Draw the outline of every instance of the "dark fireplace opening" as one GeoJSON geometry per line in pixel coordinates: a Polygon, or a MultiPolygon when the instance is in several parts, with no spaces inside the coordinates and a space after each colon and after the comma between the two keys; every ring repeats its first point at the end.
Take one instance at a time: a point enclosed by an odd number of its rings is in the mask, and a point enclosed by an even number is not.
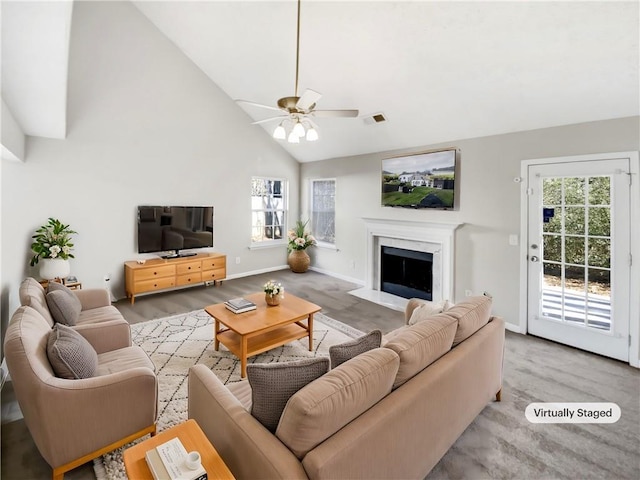
{"type": "Polygon", "coordinates": [[[385,246],[381,247],[381,274],[380,287],[382,291],[406,298],[421,298],[427,300],[432,300],[432,288],[433,276],[432,271],[434,254],[385,246]]]}

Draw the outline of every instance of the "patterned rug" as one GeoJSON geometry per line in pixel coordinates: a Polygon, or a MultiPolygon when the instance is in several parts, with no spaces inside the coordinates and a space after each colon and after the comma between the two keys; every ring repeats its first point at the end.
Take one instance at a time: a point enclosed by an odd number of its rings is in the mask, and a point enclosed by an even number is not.
{"type": "MultiPolygon", "coordinates": [[[[196,364],[203,364],[209,367],[225,384],[240,381],[240,361],[221,344],[218,352],[213,349],[213,320],[203,309],[188,313],[132,325],[131,330],[133,343],[143,348],[155,365],[159,384],[159,414],[157,426],[159,432],[187,420],[187,375],[189,367],[196,364]]],[[[308,338],[304,338],[248,359],[249,363],[264,363],[281,362],[317,356],[328,356],[329,346],[340,343],[359,336],[362,332],[318,312],[314,317],[314,351],[308,351],[308,338]]],[[[127,479],[121,454],[130,444],[94,460],[94,469],[98,480],[127,479]]]]}

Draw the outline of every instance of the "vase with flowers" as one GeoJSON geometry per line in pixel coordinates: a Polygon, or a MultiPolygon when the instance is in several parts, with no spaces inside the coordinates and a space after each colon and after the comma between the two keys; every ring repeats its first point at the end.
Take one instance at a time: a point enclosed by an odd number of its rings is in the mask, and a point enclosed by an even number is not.
{"type": "Polygon", "coordinates": [[[265,293],[265,300],[268,306],[275,306],[280,304],[280,302],[284,297],[284,288],[281,283],[277,282],[274,280],[270,280],[264,284],[263,289],[265,293]]]}
{"type": "Polygon", "coordinates": [[[302,273],[306,272],[310,264],[310,258],[306,251],[307,248],[311,246],[316,245],[316,241],[311,232],[307,230],[308,221],[304,222],[298,220],[295,225],[295,227],[288,232],[288,251],[289,249],[288,263],[292,271],[296,273],[302,273]]]}
{"type": "Polygon", "coordinates": [[[50,280],[56,278],[64,278],[68,276],[70,272],[69,258],[75,258],[72,253],[73,245],[71,235],[78,233],[58,220],[53,218],[49,218],[47,223],[36,230],[31,247],[34,254],[30,261],[30,265],[34,266],[40,262],[40,275],[43,279],[50,280]]]}

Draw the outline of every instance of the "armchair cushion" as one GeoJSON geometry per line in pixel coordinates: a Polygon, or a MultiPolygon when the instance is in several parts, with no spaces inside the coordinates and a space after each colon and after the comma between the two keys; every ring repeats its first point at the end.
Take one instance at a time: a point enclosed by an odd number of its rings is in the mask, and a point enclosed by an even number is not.
{"type": "Polygon", "coordinates": [[[46,301],[50,312],[55,322],[70,326],[75,326],[80,314],[82,306],[80,302],[72,292],[67,292],[63,290],[56,289],[46,293],[46,301]]]}
{"type": "Polygon", "coordinates": [[[380,330],[374,330],[354,340],[340,344],[331,346],[329,349],[329,354],[331,362],[331,369],[332,369],[364,352],[381,347],[382,333],[380,330]]]}
{"type": "Polygon", "coordinates": [[[291,362],[264,364],[253,364],[247,365],[247,376],[252,392],[252,399],[251,414],[271,432],[275,432],[282,413],[290,397],[302,388],[314,380],[320,377],[329,371],[329,358],[324,357],[305,359],[291,362]]]}
{"type": "Polygon", "coordinates": [[[47,356],[54,372],[58,377],[68,379],[78,379],[89,378],[94,376],[98,367],[98,357],[96,352],[88,341],[73,329],[63,324],[57,323],[53,328],[49,334],[47,342],[47,356]]]}

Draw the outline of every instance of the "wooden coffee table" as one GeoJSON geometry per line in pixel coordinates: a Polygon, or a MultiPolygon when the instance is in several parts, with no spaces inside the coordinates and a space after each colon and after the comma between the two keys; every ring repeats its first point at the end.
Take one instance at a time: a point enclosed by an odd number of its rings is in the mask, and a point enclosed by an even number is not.
{"type": "Polygon", "coordinates": [[[308,337],[309,341],[309,350],[313,351],[313,315],[321,310],[319,306],[290,294],[286,293],[279,306],[267,306],[264,293],[255,293],[244,297],[257,305],[257,309],[252,311],[239,314],[235,314],[227,309],[223,303],[206,307],[205,311],[215,319],[214,333],[214,348],[218,351],[220,342],[241,360],[241,378],[246,377],[246,370],[247,358],[253,356],[301,338],[308,337]]]}
{"type": "Polygon", "coordinates": [[[196,451],[200,452],[202,464],[207,472],[209,479],[234,479],[233,475],[215,449],[211,444],[195,420],[190,419],[185,422],[162,432],[125,450],[123,456],[126,471],[128,478],[138,480],[153,480],[153,476],[146,462],[145,457],[146,452],[174,438],[178,437],[187,451],[196,451]]]}

